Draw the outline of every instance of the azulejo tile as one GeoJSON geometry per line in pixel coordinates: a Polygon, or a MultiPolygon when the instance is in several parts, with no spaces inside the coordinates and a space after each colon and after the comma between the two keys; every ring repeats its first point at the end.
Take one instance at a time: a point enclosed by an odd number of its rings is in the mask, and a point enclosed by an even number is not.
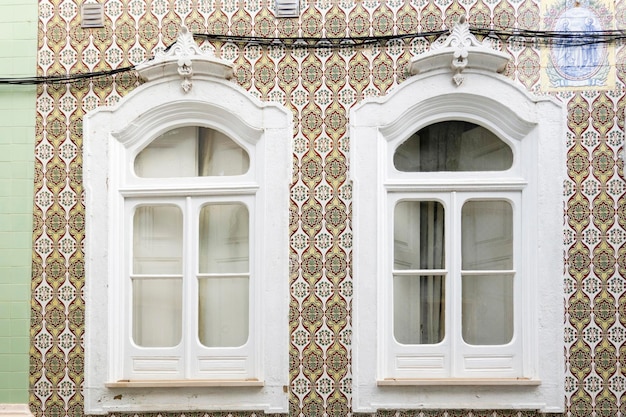
{"type": "MultiPolygon", "coordinates": [[[[350,108],[365,98],[383,95],[406,78],[406,63],[414,55],[428,50],[435,35],[362,48],[354,46],[331,50],[205,42],[202,47],[214,49],[218,55],[235,63],[235,82],[261,100],[281,102],[294,111],[294,172],[290,209],[292,267],[290,277],[290,405],[292,416],[348,416],[351,412],[351,305],[353,278],[349,273],[353,238],[350,226],[352,196],[347,163],[350,141],[347,130],[350,108]]],[[[625,415],[626,385],[616,358],[624,356],[626,290],[622,278],[626,273],[626,203],[621,159],[626,47],[616,48],[617,88],[613,91],[558,92],[553,95],[567,104],[567,143],[567,178],[565,186],[566,330],[566,396],[564,400],[568,416],[625,415]]],[[[536,0],[398,1],[323,1],[303,3],[301,19],[274,19],[272,7],[263,1],[220,1],[112,0],[104,2],[106,27],[89,32],[79,30],[78,2],[71,0],[39,0],[40,44],[37,59],[41,75],[116,68],[139,63],[173,42],[183,21],[195,32],[265,36],[362,36],[378,34],[429,32],[437,34],[469,11],[472,25],[504,29],[537,29],[541,20],[539,4],[536,0]]],[[[81,249],[84,230],[80,126],[82,115],[97,106],[113,105],[140,83],[135,74],[122,74],[72,86],[51,84],[38,89],[34,227],[31,371],[31,407],[37,416],[81,416],[82,351],[81,340],[84,329],[84,263],[81,249]]],[[[539,91],[540,46],[503,40],[500,45],[514,58],[505,74],[531,91],[539,91]]],[[[425,410],[403,411],[378,411],[377,416],[454,416],[531,417],[537,413],[512,411],[425,410]]],[[[186,417],[252,417],[263,413],[198,413],[185,413],[186,417]]],[[[616,19],[623,24],[625,1],[616,2],[616,19]]],[[[160,417],[181,415],[163,412],[160,417]]]]}

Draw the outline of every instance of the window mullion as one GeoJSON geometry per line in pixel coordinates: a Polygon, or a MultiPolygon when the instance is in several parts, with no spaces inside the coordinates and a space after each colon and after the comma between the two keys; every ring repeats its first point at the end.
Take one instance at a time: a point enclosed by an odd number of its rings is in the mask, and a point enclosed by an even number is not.
{"type": "Polygon", "coordinates": [[[188,196],[185,200],[184,223],[183,264],[183,287],[184,291],[183,308],[184,322],[189,324],[183,326],[184,362],[184,372],[185,378],[190,378],[194,373],[192,365],[195,363],[195,341],[194,334],[197,327],[197,313],[195,313],[197,306],[194,296],[196,292],[195,277],[195,273],[197,266],[197,249],[194,240],[197,240],[197,231],[194,213],[195,212],[192,202],[192,198],[188,196]]]}
{"type": "Polygon", "coordinates": [[[449,371],[451,377],[455,377],[458,371],[460,364],[460,359],[459,350],[461,347],[461,310],[460,301],[462,296],[461,289],[461,279],[460,275],[461,265],[461,260],[460,205],[457,192],[452,191],[450,195],[450,206],[448,212],[449,227],[447,227],[447,253],[446,262],[449,266],[448,268],[449,272],[447,285],[450,290],[447,295],[447,302],[449,314],[447,318],[449,324],[447,336],[449,339],[449,351],[448,351],[450,367],[449,371]]]}

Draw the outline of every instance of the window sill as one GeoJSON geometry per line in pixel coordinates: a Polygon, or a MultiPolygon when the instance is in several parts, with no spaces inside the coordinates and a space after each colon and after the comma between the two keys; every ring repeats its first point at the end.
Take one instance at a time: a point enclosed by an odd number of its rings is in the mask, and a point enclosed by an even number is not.
{"type": "Polygon", "coordinates": [[[0,404],[0,417],[32,417],[33,415],[30,410],[28,404],[0,404]]]}
{"type": "Polygon", "coordinates": [[[249,379],[245,380],[122,380],[114,382],[106,383],[104,387],[111,388],[162,388],[189,387],[260,387],[264,386],[264,381],[253,379],[249,379]]]}
{"type": "Polygon", "coordinates": [[[377,386],[497,386],[537,386],[541,384],[541,380],[526,378],[434,378],[414,379],[389,378],[377,381],[377,386]]]}

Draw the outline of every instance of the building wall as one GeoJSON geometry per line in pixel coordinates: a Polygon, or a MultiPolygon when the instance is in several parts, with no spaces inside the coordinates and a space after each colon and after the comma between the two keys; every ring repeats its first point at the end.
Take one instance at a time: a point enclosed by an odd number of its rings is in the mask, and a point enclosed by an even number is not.
{"type": "MultiPolygon", "coordinates": [[[[292,269],[284,284],[290,284],[290,383],[291,416],[345,416],[351,414],[352,288],[358,277],[351,276],[351,185],[347,179],[350,140],[347,129],[349,109],[364,98],[382,95],[406,78],[406,65],[413,56],[428,49],[435,36],[340,49],[314,49],[215,42],[216,55],[235,63],[235,82],[262,100],[281,102],[294,112],[294,167],[289,214],[292,269]]],[[[567,165],[568,177],[564,185],[564,235],[555,238],[564,239],[565,299],[553,301],[564,306],[564,350],[566,394],[563,400],[567,416],[626,416],[623,403],[626,387],[621,359],[626,353],[626,286],[622,278],[626,272],[626,189],[620,155],[623,139],[626,48],[614,43],[617,81],[608,89],[563,90],[551,93],[567,104],[567,136],[562,138],[568,149],[567,160],[554,162],[567,165]]],[[[107,0],[105,4],[105,28],[85,30],[80,28],[79,0],[39,0],[39,71],[42,76],[108,70],[137,64],[175,41],[181,21],[194,33],[293,37],[386,35],[433,32],[450,27],[457,17],[468,13],[470,25],[500,28],[539,29],[542,17],[541,4],[533,0],[499,1],[468,0],[422,1],[303,1],[300,19],[274,19],[272,1],[107,0]]],[[[31,407],[36,416],[82,416],[84,304],[81,294],[84,283],[84,264],[81,246],[84,236],[84,214],[81,163],[83,115],[94,107],[114,104],[138,84],[132,72],[70,84],[47,84],[38,89],[35,173],[31,375],[31,407]]],[[[541,45],[505,40],[501,46],[513,57],[505,74],[530,90],[540,94],[541,45]]],[[[534,412],[452,410],[401,414],[436,416],[532,416],[534,412]]],[[[626,28],[626,0],[614,3],[616,28],[626,28]]],[[[379,411],[379,415],[395,415],[393,411],[379,411]]]]}
{"type": "MultiPolygon", "coordinates": [[[[32,86],[18,86],[0,85],[0,409],[2,404],[28,404],[29,375],[30,289],[31,275],[33,192],[36,88],[32,86]]],[[[0,6],[0,78],[33,76],[36,72],[37,8],[36,2],[24,0],[4,0],[0,6]]]]}

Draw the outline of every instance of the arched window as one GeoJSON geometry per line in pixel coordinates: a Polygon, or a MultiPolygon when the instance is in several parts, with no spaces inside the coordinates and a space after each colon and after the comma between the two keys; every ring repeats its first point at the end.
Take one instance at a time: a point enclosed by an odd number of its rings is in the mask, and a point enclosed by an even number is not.
{"type": "Polygon", "coordinates": [[[557,412],[563,409],[562,354],[562,288],[561,189],[563,173],[559,163],[563,155],[560,106],[555,100],[534,97],[498,73],[509,57],[475,41],[465,21],[442,42],[435,42],[430,50],[410,63],[413,76],[381,99],[364,101],[351,111],[351,173],[353,181],[353,269],[355,284],[354,319],[353,412],[373,413],[376,409],[453,409],[518,408],[557,412]]]}
{"type": "Polygon", "coordinates": [[[187,177],[210,176],[228,176],[243,175],[248,171],[250,164],[249,156],[247,151],[226,135],[214,129],[196,126],[184,126],[163,133],[138,154],[134,162],[135,173],[138,177],[145,178],[187,177]]]}
{"type": "Polygon", "coordinates": [[[488,129],[470,122],[455,120],[449,120],[429,125],[419,130],[396,148],[393,158],[394,166],[397,170],[402,172],[481,171],[503,171],[511,168],[513,161],[512,149],[488,129]]]}
{"type": "MultiPolygon", "coordinates": [[[[393,219],[393,258],[392,273],[393,335],[396,342],[403,345],[436,344],[451,340],[460,324],[462,341],[471,345],[504,345],[512,342],[515,326],[515,265],[519,260],[520,249],[514,234],[515,228],[519,234],[520,198],[509,193],[484,191],[479,196],[473,192],[460,192],[454,189],[447,192],[441,191],[400,196],[392,198],[394,206],[390,209],[393,219]],[[459,308],[453,309],[461,318],[446,316],[446,305],[454,302],[446,292],[446,284],[460,290],[459,308]]],[[[393,165],[399,172],[445,172],[505,171],[513,166],[512,148],[487,129],[474,123],[456,120],[435,123],[422,128],[399,145],[393,152],[393,165]]]]}
{"type": "Polygon", "coordinates": [[[288,258],[288,211],[291,158],[291,114],[281,106],[259,102],[225,79],[232,70],[231,65],[201,53],[185,30],[172,50],[137,69],[147,81],[120,101],[117,107],[98,109],[85,117],[86,257],[86,357],[85,408],[87,414],[104,414],[113,410],[124,412],[252,409],[286,413],[289,408],[281,387],[288,384],[287,342],[288,258]],[[123,405],[114,398],[123,394],[123,405]],[[228,390],[206,389],[228,386],[228,390]]]}

